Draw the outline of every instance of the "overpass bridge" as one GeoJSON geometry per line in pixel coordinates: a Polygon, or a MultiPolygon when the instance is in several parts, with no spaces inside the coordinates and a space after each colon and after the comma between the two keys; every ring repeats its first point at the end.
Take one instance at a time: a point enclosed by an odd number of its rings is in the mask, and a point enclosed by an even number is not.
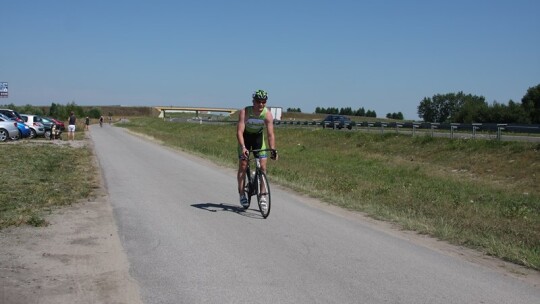
{"type": "Polygon", "coordinates": [[[158,106],[153,108],[160,112],[159,117],[160,117],[164,118],[167,111],[172,112],[195,112],[197,117],[198,115],[199,117],[199,112],[220,112],[232,114],[238,111],[238,109],[224,108],[220,108],[198,107],[187,107],[167,106],[169,107],[163,106],[158,106]]]}

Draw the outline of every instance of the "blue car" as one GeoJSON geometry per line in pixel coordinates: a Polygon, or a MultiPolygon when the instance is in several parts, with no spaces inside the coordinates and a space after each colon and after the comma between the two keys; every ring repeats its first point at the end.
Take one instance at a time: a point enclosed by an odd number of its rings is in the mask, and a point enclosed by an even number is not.
{"type": "Polygon", "coordinates": [[[25,124],[23,123],[12,119],[3,114],[0,113],[0,121],[13,121],[17,122],[17,127],[19,131],[19,138],[13,138],[15,139],[26,138],[30,136],[31,135],[31,131],[29,127],[25,124]]]}

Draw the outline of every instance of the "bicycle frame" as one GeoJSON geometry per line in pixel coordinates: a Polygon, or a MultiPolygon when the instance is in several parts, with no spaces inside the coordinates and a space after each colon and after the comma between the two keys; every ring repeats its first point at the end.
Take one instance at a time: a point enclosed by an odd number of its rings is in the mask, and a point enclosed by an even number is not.
{"type": "MultiPolygon", "coordinates": [[[[248,186],[249,190],[248,192],[250,197],[257,194],[256,179],[258,175],[262,172],[260,165],[260,160],[259,158],[253,157],[253,158],[249,156],[250,155],[254,152],[263,151],[261,150],[252,150],[254,151],[249,151],[250,153],[247,159],[246,175],[248,180],[248,186]],[[256,166],[255,171],[251,172],[251,167],[250,165],[253,159],[254,158],[255,158],[255,164],[256,166]]],[[[245,184],[244,187],[246,186],[245,184]]]]}
{"type": "Polygon", "coordinates": [[[273,151],[270,149],[258,149],[256,150],[250,150],[247,159],[247,163],[244,181],[244,192],[247,196],[248,200],[248,207],[245,207],[245,209],[249,208],[249,205],[251,201],[251,196],[256,195],[260,210],[263,217],[265,218],[269,215],[270,209],[270,189],[265,172],[263,172],[260,163],[260,159],[254,155],[255,153],[267,151],[273,151]],[[255,164],[256,168],[252,173],[250,164],[253,160],[255,158],[255,164]],[[266,208],[261,207],[261,199],[264,196],[266,200],[266,208]],[[264,188],[264,192],[260,193],[260,190],[264,188]],[[252,159],[251,154],[254,156],[252,159]]]}

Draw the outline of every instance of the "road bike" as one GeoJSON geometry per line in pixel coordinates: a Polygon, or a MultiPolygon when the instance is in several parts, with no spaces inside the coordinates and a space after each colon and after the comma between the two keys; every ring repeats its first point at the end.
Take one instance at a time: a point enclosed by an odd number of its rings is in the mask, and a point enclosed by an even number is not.
{"type": "Polygon", "coordinates": [[[250,150],[247,157],[247,165],[244,182],[244,195],[247,197],[248,203],[243,209],[248,209],[251,202],[251,198],[254,194],[257,198],[259,209],[263,218],[267,218],[270,213],[271,205],[271,195],[270,188],[266,174],[262,170],[260,164],[260,159],[256,157],[251,157],[251,155],[255,156],[256,153],[273,151],[271,149],[258,149],[254,150],[250,150]],[[266,209],[261,204],[261,199],[266,198],[266,209]],[[253,161],[255,164],[255,170],[251,172],[250,165],[253,161]]]}

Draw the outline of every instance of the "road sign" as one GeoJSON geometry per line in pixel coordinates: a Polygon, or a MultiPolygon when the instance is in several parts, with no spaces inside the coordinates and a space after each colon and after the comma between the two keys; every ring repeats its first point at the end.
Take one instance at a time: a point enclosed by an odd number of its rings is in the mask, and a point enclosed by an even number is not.
{"type": "Polygon", "coordinates": [[[9,97],[8,96],[8,82],[0,82],[0,97],[5,98],[9,97]]]}

